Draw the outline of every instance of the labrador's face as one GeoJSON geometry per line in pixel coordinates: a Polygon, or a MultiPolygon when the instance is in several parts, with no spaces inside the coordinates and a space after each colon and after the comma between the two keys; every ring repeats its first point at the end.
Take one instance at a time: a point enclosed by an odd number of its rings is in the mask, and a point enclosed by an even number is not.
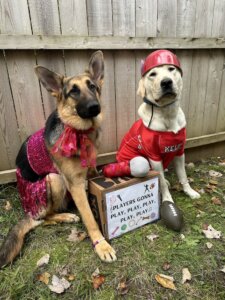
{"type": "Polygon", "coordinates": [[[172,102],[176,99],[180,99],[181,94],[183,85],[180,71],[173,65],[164,65],[162,66],[156,67],[147,72],[140,80],[138,89],[137,94],[141,96],[142,98],[146,97],[150,100],[155,103],[159,106],[163,106],[168,104],[172,102]]]}

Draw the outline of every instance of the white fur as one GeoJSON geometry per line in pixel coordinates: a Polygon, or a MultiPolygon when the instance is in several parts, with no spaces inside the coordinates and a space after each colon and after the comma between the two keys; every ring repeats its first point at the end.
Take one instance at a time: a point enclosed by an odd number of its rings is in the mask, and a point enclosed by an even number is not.
{"type": "MultiPolygon", "coordinates": [[[[186,126],[186,121],[185,116],[180,106],[180,100],[183,86],[181,74],[180,74],[179,70],[170,65],[166,65],[154,68],[145,74],[144,77],[140,80],[137,94],[143,98],[146,97],[153,102],[156,106],[153,107],[153,117],[152,114],[152,106],[143,102],[139,108],[138,113],[145,126],[148,127],[150,119],[151,121],[149,128],[158,131],[171,131],[175,133],[186,126]],[[172,80],[172,84],[174,95],[169,95],[163,94],[163,91],[161,87],[161,82],[164,78],[168,78],[172,80]]],[[[185,162],[184,155],[174,158],[174,160],[176,173],[185,193],[192,199],[196,199],[201,196],[191,188],[188,182],[185,167],[185,162]]],[[[160,172],[160,187],[163,201],[169,201],[173,202],[173,200],[169,190],[167,182],[164,176],[163,166],[162,161],[156,161],[149,159],[150,164],[153,169],[160,172]]]]}

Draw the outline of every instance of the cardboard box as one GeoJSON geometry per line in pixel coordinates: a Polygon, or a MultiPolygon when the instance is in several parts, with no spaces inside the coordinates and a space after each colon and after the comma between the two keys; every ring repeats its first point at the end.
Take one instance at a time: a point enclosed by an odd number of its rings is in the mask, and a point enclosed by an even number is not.
{"type": "Polygon", "coordinates": [[[89,202],[95,217],[99,224],[106,239],[112,239],[146,224],[151,223],[159,219],[159,207],[160,203],[159,194],[159,182],[158,173],[152,170],[147,177],[141,178],[128,178],[130,177],[108,179],[102,176],[89,180],[89,202]]]}

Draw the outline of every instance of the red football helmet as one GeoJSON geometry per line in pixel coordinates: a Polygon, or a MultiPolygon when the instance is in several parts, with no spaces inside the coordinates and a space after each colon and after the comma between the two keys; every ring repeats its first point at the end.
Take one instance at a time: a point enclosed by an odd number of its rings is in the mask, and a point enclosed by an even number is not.
{"type": "Polygon", "coordinates": [[[175,54],[167,50],[163,49],[161,50],[157,50],[148,55],[141,67],[141,74],[142,76],[148,71],[155,67],[163,65],[173,65],[179,69],[182,76],[182,71],[179,60],[175,54]]]}

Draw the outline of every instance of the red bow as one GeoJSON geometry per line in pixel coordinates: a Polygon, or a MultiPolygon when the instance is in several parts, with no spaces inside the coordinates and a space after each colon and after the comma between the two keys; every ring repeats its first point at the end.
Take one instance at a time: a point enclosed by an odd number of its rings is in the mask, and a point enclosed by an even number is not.
{"type": "Polygon", "coordinates": [[[79,148],[80,150],[81,167],[95,167],[96,165],[96,151],[92,141],[89,138],[87,134],[93,131],[93,129],[92,128],[86,131],[80,131],[73,128],[69,126],[65,126],[65,128],[63,132],[60,136],[51,150],[52,155],[53,154],[60,153],[62,156],[69,157],[73,156],[78,153],[79,148]]]}

